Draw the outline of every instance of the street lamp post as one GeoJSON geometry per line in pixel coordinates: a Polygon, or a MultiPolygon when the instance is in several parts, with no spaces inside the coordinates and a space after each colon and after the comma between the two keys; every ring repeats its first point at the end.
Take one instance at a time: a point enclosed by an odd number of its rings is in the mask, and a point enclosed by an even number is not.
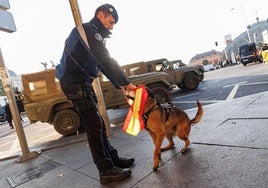
{"type": "Polygon", "coordinates": [[[240,4],[240,5],[231,9],[231,11],[236,9],[240,7],[241,9],[242,14],[246,28],[246,30],[248,38],[249,43],[251,43],[251,40],[249,32],[247,25],[246,18],[245,19],[245,14],[242,4],[240,4]]]}

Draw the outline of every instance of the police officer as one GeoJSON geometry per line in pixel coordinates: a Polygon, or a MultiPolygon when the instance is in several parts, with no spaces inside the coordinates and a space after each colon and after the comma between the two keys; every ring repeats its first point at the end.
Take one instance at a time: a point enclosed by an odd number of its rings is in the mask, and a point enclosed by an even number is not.
{"type": "Polygon", "coordinates": [[[118,15],[116,10],[111,4],[104,4],[96,9],[94,17],[90,22],[82,24],[90,47],[90,51],[84,44],[76,27],[71,32],[65,43],[65,47],[62,55],[61,62],[56,68],[58,74],[63,68],[64,72],[60,80],[61,87],[64,93],[72,102],[80,117],[81,122],[86,132],[92,156],[95,163],[99,171],[100,182],[105,183],[113,181],[120,181],[130,176],[131,172],[128,168],[134,163],[134,158],[120,158],[116,149],[111,146],[106,134],[106,130],[103,119],[97,109],[97,99],[91,84],[94,78],[98,77],[98,72],[102,71],[105,75],[113,84],[118,89],[122,89],[123,94],[136,88],[128,79],[117,62],[112,58],[111,58],[107,49],[105,46],[105,39],[111,35],[111,31],[118,20],[118,15]]]}

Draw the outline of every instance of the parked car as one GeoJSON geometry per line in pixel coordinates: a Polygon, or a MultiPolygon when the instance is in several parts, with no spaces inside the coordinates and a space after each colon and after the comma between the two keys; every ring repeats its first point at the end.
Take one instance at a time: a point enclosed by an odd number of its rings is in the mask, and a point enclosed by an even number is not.
{"type": "Polygon", "coordinates": [[[215,63],[212,64],[208,64],[203,66],[203,68],[205,72],[214,70],[222,68],[221,67],[219,64],[215,63]]]}
{"type": "Polygon", "coordinates": [[[0,96],[0,122],[5,122],[6,120],[5,105],[7,104],[7,100],[6,96],[0,96]]]}
{"type": "Polygon", "coordinates": [[[212,71],[210,70],[215,70],[215,66],[212,64],[208,64],[203,66],[205,72],[212,71]]]}

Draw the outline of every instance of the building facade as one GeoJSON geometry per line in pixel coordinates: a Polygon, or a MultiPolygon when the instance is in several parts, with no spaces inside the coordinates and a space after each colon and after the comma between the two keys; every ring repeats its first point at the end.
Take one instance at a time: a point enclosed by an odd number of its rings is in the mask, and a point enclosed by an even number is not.
{"type": "Polygon", "coordinates": [[[188,64],[193,65],[202,65],[202,64],[206,59],[208,63],[209,64],[220,64],[225,61],[228,65],[229,62],[231,64],[236,63],[236,60],[239,55],[238,47],[249,42],[247,31],[249,34],[250,40],[252,42],[256,42],[257,46],[263,43],[267,43],[268,37],[268,19],[261,21],[257,20],[257,22],[252,24],[248,26],[248,30],[243,32],[237,37],[233,40],[232,41],[231,35],[226,35],[225,37],[226,45],[225,49],[221,52],[218,52],[214,50],[195,55],[188,64]]]}
{"type": "Polygon", "coordinates": [[[192,65],[204,65],[203,62],[206,61],[207,61],[208,64],[219,64],[221,63],[223,59],[222,54],[223,53],[215,50],[212,50],[210,51],[195,55],[190,61],[189,64],[192,65]]]}

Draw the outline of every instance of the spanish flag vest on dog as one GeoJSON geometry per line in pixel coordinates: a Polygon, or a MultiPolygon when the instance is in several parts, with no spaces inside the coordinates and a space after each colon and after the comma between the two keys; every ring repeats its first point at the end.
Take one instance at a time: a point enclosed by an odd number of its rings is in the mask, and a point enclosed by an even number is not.
{"type": "Polygon", "coordinates": [[[131,106],[129,110],[123,126],[123,131],[133,136],[137,136],[140,131],[143,130],[144,126],[144,121],[143,123],[142,115],[148,95],[147,91],[144,85],[141,85],[137,87],[130,97],[133,99],[128,99],[128,102],[130,105],[131,106]]]}

